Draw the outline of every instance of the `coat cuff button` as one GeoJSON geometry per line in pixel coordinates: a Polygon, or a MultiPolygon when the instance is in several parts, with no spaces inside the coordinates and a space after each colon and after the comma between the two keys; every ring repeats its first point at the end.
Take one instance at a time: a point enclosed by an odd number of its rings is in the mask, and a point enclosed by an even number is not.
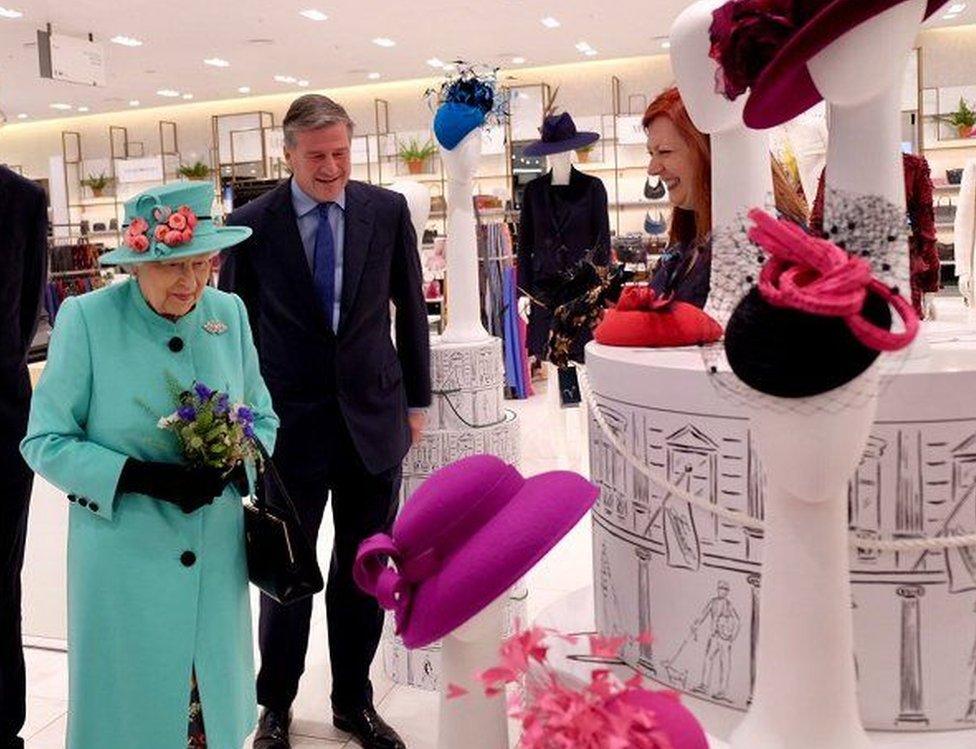
{"type": "Polygon", "coordinates": [[[88,509],[93,512],[97,513],[99,510],[99,505],[95,502],[90,502],[89,505],[88,509]]]}
{"type": "Polygon", "coordinates": [[[88,506],[88,502],[87,498],[81,497],[82,498],[78,498],[77,502],[79,506],[83,507],[87,507],[88,506]]]}
{"type": "Polygon", "coordinates": [[[68,501],[73,503],[77,501],[77,496],[73,494],[68,494],[67,497],[68,501]]]}

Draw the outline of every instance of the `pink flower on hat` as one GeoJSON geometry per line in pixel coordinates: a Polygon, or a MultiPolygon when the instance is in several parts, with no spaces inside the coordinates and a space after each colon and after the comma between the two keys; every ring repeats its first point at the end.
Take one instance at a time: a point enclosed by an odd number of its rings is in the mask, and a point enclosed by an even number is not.
{"type": "Polygon", "coordinates": [[[165,224],[160,224],[155,227],[154,233],[154,237],[156,241],[163,242],[169,230],[165,224]]]}
{"type": "Polygon", "coordinates": [[[182,232],[187,226],[187,217],[180,213],[173,213],[168,219],[167,224],[170,228],[182,232]]]}
{"type": "Polygon", "coordinates": [[[191,230],[196,227],[198,220],[194,212],[186,205],[181,205],[178,209],[178,213],[186,218],[187,224],[191,230]]]}
{"type": "Polygon", "coordinates": [[[163,241],[168,247],[174,247],[184,243],[183,232],[171,228],[167,233],[163,241]]]}
{"type": "Polygon", "coordinates": [[[128,231],[133,235],[143,234],[149,229],[149,225],[147,221],[140,217],[135,217],[130,223],[128,231]]]}
{"type": "Polygon", "coordinates": [[[144,234],[139,234],[137,235],[127,235],[125,242],[134,252],[141,253],[146,252],[149,248],[149,238],[144,234]]]}

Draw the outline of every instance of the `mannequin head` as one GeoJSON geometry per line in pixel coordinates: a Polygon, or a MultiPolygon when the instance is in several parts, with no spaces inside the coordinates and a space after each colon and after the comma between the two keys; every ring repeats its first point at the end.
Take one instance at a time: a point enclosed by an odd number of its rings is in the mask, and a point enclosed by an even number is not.
{"type": "Polygon", "coordinates": [[[398,180],[388,188],[405,196],[418,243],[422,242],[423,235],[430,212],[431,198],[429,189],[420,183],[409,180],[398,180]]]}
{"type": "Polygon", "coordinates": [[[441,148],[441,153],[448,179],[455,181],[462,181],[472,179],[476,173],[481,155],[482,141],[482,128],[475,128],[464,137],[454,148],[449,150],[441,148]]]}
{"type": "Polygon", "coordinates": [[[717,63],[709,57],[710,40],[709,35],[713,11],[726,0],[699,0],[684,10],[673,24],[670,33],[670,58],[676,81],[686,108],[696,127],[704,133],[716,133],[744,127],[742,117],[745,101],[742,97],[732,102],[716,91],[715,81],[717,63]]]}
{"type": "Polygon", "coordinates": [[[860,104],[873,98],[901,80],[906,56],[911,49],[922,21],[926,7],[926,0],[906,0],[879,14],[848,32],[807,62],[808,71],[822,96],[830,103],[849,106],[860,104]]]}
{"type": "Polygon", "coordinates": [[[575,152],[571,150],[569,151],[547,155],[547,162],[549,167],[552,172],[554,184],[568,184],[571,169],[575,159],[575,152]]]}

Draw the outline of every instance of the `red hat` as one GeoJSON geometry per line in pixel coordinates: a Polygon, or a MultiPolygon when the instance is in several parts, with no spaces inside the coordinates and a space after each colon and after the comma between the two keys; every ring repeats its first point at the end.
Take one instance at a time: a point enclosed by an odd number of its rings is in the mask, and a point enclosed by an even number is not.
{"type": "MultiPolygon", "coordinates": [[[[750,92],[743,115],[746,126],[758,129],[770,128],[794,118],[822,100],[807,67],[807,62],[850,30],[904,1],[900,0],[731,0],[714,11],[711,29],[711,56],[720,63],[719,86],[730,99],[737,98],[748,87],[750,92]]],[[[925,15],[926,19],[948,0],[928,0],[925,15]]]]}
{"type": "Polygon", "coordinates": [[[645,286],[632,286],[624,289],[616,308],[607,311],[602,321],[593,333],[597,343],[613,346],[646,347],[656,348],[688,346],[718,341],[722,335],[722,327],[702,310],[688,303],[657,297],[654,291],[645,286]]]}

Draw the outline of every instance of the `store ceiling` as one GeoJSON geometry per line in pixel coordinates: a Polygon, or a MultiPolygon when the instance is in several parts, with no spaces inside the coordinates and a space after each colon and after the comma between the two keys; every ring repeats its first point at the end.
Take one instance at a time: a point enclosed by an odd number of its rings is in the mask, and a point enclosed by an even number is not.
{"type": "MultiPolygon", "coordinates": [[[[251,96],[302,90],[297,81],[304,80],[313,89],[420,78],[440,74],[425,61],[464,59],[512,68],[556,64],[660,53],[669,25],[689,0],[615,0],[612,6],[592,0],[567,2],[527,0],[491,0],[479,3],[439,0],[274,0],[211,0],[186,6],[145,0],[0,0],[0,107],[10,122],[33,121],[76,114],[81,106],[93,114],[128,109],[131,100],[143,107],[182,103],[184,94],[201,101],[241,97],[240,87],[249,87],[251,96]],[[106,46],[108,86],[93,88],[39,78],[35,32],[49,23],[55,33],[84,36],[90,33],[106,46]],[[108,41],[117,34],[140,39],[143,46],[125,47],[108,41]],[[303,10],[319,10],[329,18],[316,22],[300,15],[303,10]],[[383,37],[393,40],[396,46],[382,48],[371,40],[383,37]],[[229,62],[227,67],[214,67],[203,62],[214,57],[229,62]],[[576,47],[584,41],[597,52],[589,57],[576,47]],[[20,18],[4,18],[3,8],[23,12],[20,18]],[[541,19],[552,16],[561,24],[547,29],[541,19]],[[51,104],[70,105],[71,109],[52,110],[51,104]],[[156,93],[167,90],[178,94],[167,98],[156,93]],[[291,78],[292,82],[276,82],[275,76],[291,78]]],[[[936,17],[929,25],[976,23],[976,1],[970,0],[965,10],[949,21],[936,17]]]]}

